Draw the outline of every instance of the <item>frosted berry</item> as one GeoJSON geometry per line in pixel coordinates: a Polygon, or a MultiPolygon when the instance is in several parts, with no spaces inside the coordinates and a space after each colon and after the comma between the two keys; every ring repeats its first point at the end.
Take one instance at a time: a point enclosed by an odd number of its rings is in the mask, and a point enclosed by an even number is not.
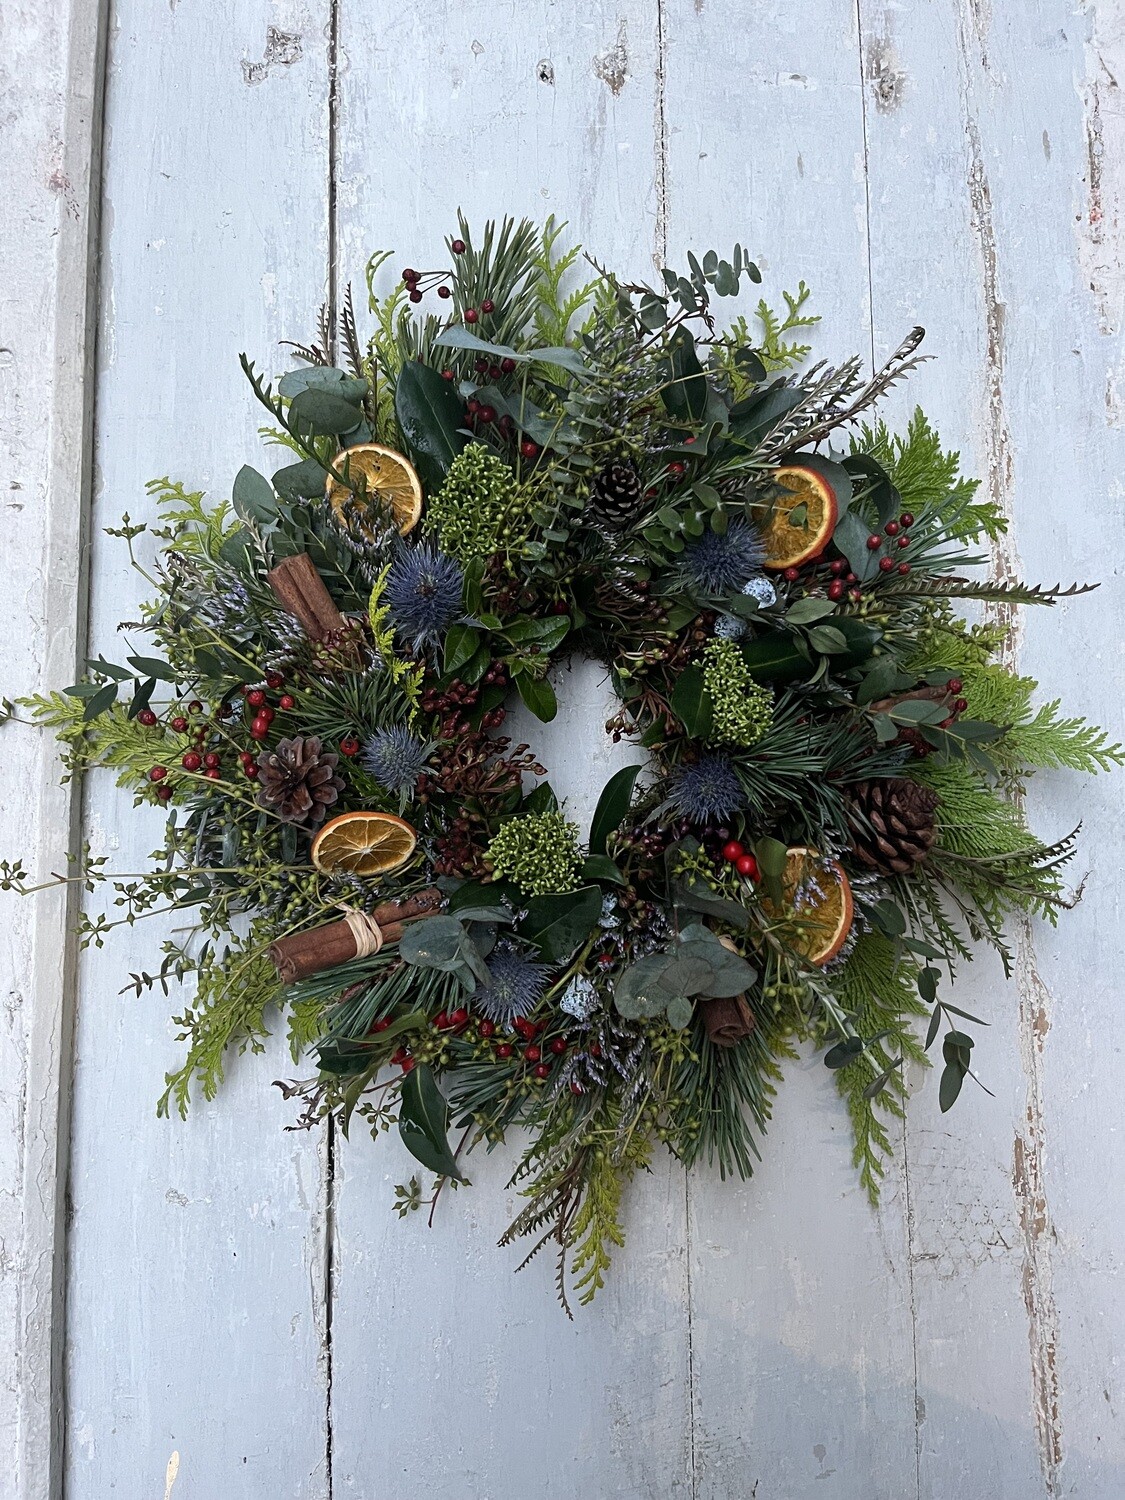
{"type": "Polygon", "coordinates": [[[494,310],[494,302],[490,299],[484,299],[481,304],[481,311],[486,314],[491,314],[494,310]]]}
{"type": "Polygon", "coordinates": [[[948,692],[957,695],[961,693],[963,686],[963,681],[958,677],[951,677],[946,684],[948,692]]]}
{"type": "Polygon", "coordinates": [[[541,1051],[539,1047],[533,1043],[524,1048],[523,1055],[524,1059],[529,1062],[535,1063],[539,1061],[541,1057],[541,1051]]]}
{"type": "Polygon", "coordinates": [[[216,752],[208,752],[204,757],[204,766],[208,769],[217,769],[221,764],[221,756],[216,752]]]}
{"type": "Polygon", "coordinates": [[[556,1037],[550,1043],[550,1051],[556,1055],[563,1055],[567,1050],[567,1041],[562,1037],[556,1037]]]}
{"type": "Polygon", "coordinates": [[[968,701],[963,697],[958,697],[953,704],[954,713],[964,713],[968,707],[968,701]]]}
{"type": "Polygon", "coordinates": [[[173,788],[166,784],[157,787],[156,795],[161,802],[167,802],[173,797],[173,788]]]}
{"type": "Polygon", "coordinates": [[[798,580],[800,576],[800,569],[794,566],[791,566],[784,569],[783,574],[784,579],[789,582],[794,582],[798,580]]]}
{"type": "Polygon", "coordinates": [[[893,559],[890,557],[883,557],[879,563],[880,571],[887,573],[893,570],[895,566],[893,559]]]}
{"type": "Polygon", "coordinates": [[[892,520],[886,523],[885,530],[887,535],[894,537],[900,532],[900,523],[896,521],[892,520]]]}
{"type": "Polygon", "coordinates": [[[910,564],[903,562],[898,565],[897,569],[898,575],[905,576],[911,572],[911,568],[910,564]]]}
{"type": "Polygon", "coordinates": [[[513,1054],[515,1048],[509,1043],[502,1043],[497,1046],[496,1051],[497,1056],[504,1059],[510,1058],[513,1054]]]}
{"type": "Polygon", "coordinates": [[[550,1076],[550,1067],[544,1063],[537,1064],[533,1071],[534,1075],[537,1079],[544,1080],[550,1076]]]}

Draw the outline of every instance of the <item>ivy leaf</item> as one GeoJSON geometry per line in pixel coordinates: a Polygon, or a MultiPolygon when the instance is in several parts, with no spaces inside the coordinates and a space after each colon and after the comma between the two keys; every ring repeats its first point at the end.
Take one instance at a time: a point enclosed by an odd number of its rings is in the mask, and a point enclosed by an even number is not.
{"type": "Polygon", "coordinates": [[[641,765],[625,766],[615,773],[604,786],[598,800],[592,820],[589,842],[590,855],[602,855],[606,853],[608,838],[620,825],[628,811],[637,777],[641,769],[641,765]]]}
{"type": "Polygon", "coordinates": [[[395,410],[399,425],[423,484],[429,492],[439,489],[453,460],[466,444],[468,437],[461,429],[465,420],[464,406],[452,383],[444,380],[436,369],[412,360],[403,365],[395,390],[395,410]]]}
{"type": "Polygon", "coordinates": [[[407,1076],[402,1086],[399,1117],[399,1129],[404,1145],[422,1164],[439,1176],[465,1180],[449,1147],[447,1136],[449,1108],[429,1066],[419,1063],[407,1076]]]}

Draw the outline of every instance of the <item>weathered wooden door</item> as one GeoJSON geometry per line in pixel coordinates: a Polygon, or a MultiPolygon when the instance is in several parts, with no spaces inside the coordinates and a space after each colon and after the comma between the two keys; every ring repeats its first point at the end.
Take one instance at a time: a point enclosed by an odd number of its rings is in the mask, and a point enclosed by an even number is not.
{"type": "MultiPolygon", "coordinates": [[[[178,1050],[162,997],[121,990],[160,937],[144,922],[67,967],[61,902],[4,910],[5,1001],[0,1032],[0,1382],[0,1494],[18,1497],[343,1500],[570,1500],[570,1496],[727,1500],[946,1500],[962,1494],[1115,1500],[1125,1493],[1120,1258],[1125,1199],[1120,1067],[1121,782],[1044,778],[1034,791],[1034,823],[1054,835],[1085,819],[1085,898],[1061,930],[1018,930],[1015,979],[985,960],[962,994],[992,1022],[977,1051],[994,1098],[973,1089],[944,1117],[932,1086],[916,1092],[877,1214],[853,1180],[846,1120],[815,1057],[790,1067],[760,1172],[745,1185],[660,1166],[630,1197],[628,1243],[605,1294],[571,1325],[555,1307],[547,1264],[517,1276],[494,1240],[509,1214],[506,1152],[475,1164],[473,1188],[450,1197],[433,1228],[392,1215],[393,1184],[410,1173],[398,1143],[287,1132],[293,1111],[267,1083],[294,1072],[282,1046],[232,1062],[225,1091],[182,1123],[157,1121],[153,1104],[178,1050]]],[[[529,0],[525,2],[328,0],[68,0],[54,7],[16,0],[4,8],[5,258],[13,267],[0,342],[10,693],[71,680],[75,658],[106,648],[140,596],[106,527],[149,514],[144,481],[167,473],[221,495],[256,449],[258,417],[236,363],[241,349],[269,368],[278,339],[306,337],[317,302],[362,277],[366,253],[383,246],[430,265],[455,214],[560,216],[599,257],[637,272],[739,238],[761,260],[772,296],[806,278],[822,316],[818,351],[882,356],[918,321],[935,356],[911,388],[1013,520],[996,560],[1042,580],[1102,577],[1099,595],[1028,620],[1018,659],[1080,712],[1120,728],[1125,364],[1121,344],[1125,26],[1115,0],[915,0],[529,0]],[[89,576],[89,632],[78,601],[89,576]]],[[[5,728],[4,853],[27,840],[42,869],[57,868],[76,836],[133,870],[157,840],[156,820],[99,776],[77,803],[53,791],[51,749],[18,725],[5,728]]],[[[568,729],[541,741],[578,807],[607,764],[577,765],[568,729]]],[[[579,730],[595,738],[603,709],[588,671],[572,693],[579,730]]]]}

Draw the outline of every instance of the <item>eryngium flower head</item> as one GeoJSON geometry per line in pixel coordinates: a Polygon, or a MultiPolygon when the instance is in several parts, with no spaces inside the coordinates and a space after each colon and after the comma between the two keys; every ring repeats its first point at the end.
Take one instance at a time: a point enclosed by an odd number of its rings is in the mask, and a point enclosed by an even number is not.
{"type": "Polygon", "coordinates": [[[731,762],[724,756],[704,753],[697,762],[680,766],[673,774],[669,791],[669,799],[677,812],[695,823],[726,819],[745,805],[745,796],[731,762]]]}
{"type": "Polygon", "coordinates": [[[685,577],[701,591],[712,596],[721,595],[740,588],[761,566],[765,554],[756,530],[746,521],[737,517],[731,521],[726,532],[722,535],[708,530],[697,540],[686,547],[681,557],[681,569],[685,577]]]}
{"type": "Polygon", "coordinates": [[[474,1011],[500,1026],[509,1026],[516,1020],[528,1015],[542,998],[550,972],[550,966],[529,961],[508,944],[500,943],[488,958],[489,981],[478,985],[471,998],[471,1005],[474,1011]]]}
{"type": "Polygon", "coordinates": [[[462,612],[463,573],[457,561],[445,556],[431,543],[421,543],[415,546],[401,546],[388,572],[384,595],[396,632],[408,640],[415,652],[426,645],[436,645],[444,632],[462,612]]]}
{"type": "Polygon", "coordinates": [[[426,762],[429,746],[405,727],[397,725],[378,731],[365,742],[363,757],[363,764],[378,784],[388,792],[395,793],[413,787],[426,762]]]}

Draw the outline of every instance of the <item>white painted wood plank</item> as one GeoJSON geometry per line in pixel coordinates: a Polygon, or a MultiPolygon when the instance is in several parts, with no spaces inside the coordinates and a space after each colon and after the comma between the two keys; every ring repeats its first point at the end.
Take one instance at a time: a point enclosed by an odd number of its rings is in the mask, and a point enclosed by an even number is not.
{"type": "MultiPolygon", "coordinates": [[[[787,1068],[758,1173],[748,1184],[723,1183],[702,1168],[691,1176],[692,1339],[697,1491],[700,1500],[750,1495],[866,1500],[907,1495],[914,1484],[913,1350],[901,1172],[896,1164],[888,1172],[881,1213],[870,1210],[850,1162],[850,1123],[818,1055],[787,1068]]],[[[735,0],[673,0],[667,7],[668,257],[741,242],[762,265],[766,298],[775,304],[804,277],[824,322],[813,336],[817,355],[835,359],[869,349],[868,273],[860,74],[854,8],[843,0],[797,8],[780,2],[758,6],[750,26],[735,0]]]]}
{"type": "MultiPolygon", "coordinates": [[[[90,434],[87,376],[93,349],[92,274],[97,191],[90,192],[100,138],[101,6],[76,3],[49,8],[16,3],[0,13],[0,94],[5,100],[4,149],[0,156],[0,193],[7,208],[0,226],[0,264],[4,267],[0,345],[0,528],[13,623],[6,640],[3,692],[13,698],[73,675],[84,628],[80,539],[89,478],[90,434]]],[[[0,922],[0,1418],[0,1497],[47,1500],[60,1484],[63,1305],[62,1201],[66,1163],[74,945],[66,939],[71,900],[60,892],[31,903],[5,897],[0,922]]],[[[22,856],[29,872],[41,879],[59,865],[72,841],[76,797],[60,785],[58,760],[49,737],[15,724],[5,731],[0,806],[6,856],[22,856]]]]}
{"type": "MultiPolygon", "coordinates": [[[[1089,432],[1090,477],[1104,471],[1103,393],[1082,368],[1094,318],[1093,298],[1083,309],[1074,220],[1077,179],[1084,157],[1080,107],[1072,79],[1081,62],[1081,36],[1066,5],[1046,5],[1016,17],[966,3],[903,11],[899,6],[864,5],[877,343],[887,351],[911,322],[924,322],[939,360],[915,384],[931,415],[1013,517],[1001,561],[1032,579],[1098,575],[1105,550],[1083,544],[1058,497],[1083,486],[1073,471],[1076,435],[1089,432]]],[[[1038,926],[1018,932],[1018,974],[1008,985],[990,956],[959,985],[967,1008],[994,1021],[977,1043],[977,1067],[996,1099],[971,1089],[948,1117],[939,1117],[932,1089],[914,1099],[909,1125],[913,1260],[918,1312],[920,1494],[946,1495],[965,1484],[1002,1495],[1071,1494],[1063,1435],[1060,1337],[1050,1197],[1056,1146],[1044,1110],[1044,1039],[1061,1000],[1044,985],[1035,955],[1042,945],[1071,957],[1089,953],[1089,906],[1064,920],[1057,939],[1038,926]]],[[[1083,654],[1112,618],[1112,595],[1028,618],[1020,665],[1038,675],[1053,662],[1057,676],[1046,696],[1066,692],[1068,707],[1120,724],[1120,663],[1083,654]]],[[[1037,828],[1054,838],[1077,822],[1065,806],[1108,806],[1118,800],[1111,785],[1051,778],[1036,782],[1031,803],[1037,828]]],[[[1119,865],[1112,840],[1118,821],[1094,819],[1081,859],[1119,865]]],[[[1104,1449],[1092,1459],[1099,1486],[1074,1493],[1121,1493],[1117,1459],[1104,1449]]],[[[1103,987],[1095,983],[1087,1014],[1109,1022],[1103,987]]],[[[1111,523],[1095,480],[1094,530],[1111,523]]],[[[1064,982],[1083,990],[1089,984],[1088,960],[1064,982]]],[[[1114,902],[1118,893],[1103,883],[1091,901],[1114,902]]],[[[1105,954],[1100,974],[1117,986],[1105,954]]]]}
{"type": "MultiPolygon", "coordinates": [[[[326,1495],[326,1393],[320,1300],[324,1275],[321,1177],[315,1138],[282,1133],[292,1114],[268,1083],[292,1071],[281,1045],[232,1066],[228,1085],[213,1105],[198,1102],[187,1126],[154,1118],[164,1073],[182,1054],[167,1018],[188,996],[118,994],[128,970],[152,969],[162,931],[146,920],[83,960],[76,1071],[70,1257],[68,1495],[77,1500],[160,1495],[170,1455],[180,1454],[174,1500],[260,1495],[317,1500],[326,1495]]],[[[121,546],[100,533],[125,511],[149,519],[144,482],[166,472],[223,496],[240,464],[256,460],[258,414],[236,361],[243,348],[269,367],[279,337],[305,334],[325,279],[327,260],[327,4],[252,1],[221,10],[185,0],[169,6],[125,1],[115,8],[108,87],[104,251],[91,646],[118,660],[117,621],[134,615],[145,586],[128,570],[121,546]]],[[[120,869],[140,869],[160,835],[160,818],[97,776],[87,795],[89,837],[120,869]]]]}
{"type": "MultiPolygon", "coordinates": [[[[683,1174],[665,1162],[631,1188],[626,1251],[616,1256],[606,1291],[570,1325],[555,1303],[547,1259],[513,1277],[519,1256],[494,1244],[519,1202],[504,1189],[519,1142],[469,1161],[473,1186],[444,1200],[431,1231],[420,1214],[400,1224],[391,1214],[392,1185],[415,1170],[395,1140],[368,1141],[354,1135],[338,1152],[336,1282],[333,1325],[334,1469],[337,1493],[359,1495],[404,1493],[420,1473],[434,1497],[519,1500],[580,1495],[641,1497],[691,1495],[683,1174]]],[[[593,252],[632,273],[649,274],[658,214],[654,187],[655,13],[651,5],[594,3],[580,11],[549,3],[488,5],[435,3],[418,12],[345,3],[341,16],[340,274],[358,279],[366,253],[381,245],[397,247],[397,264],[438,265],[459,204],[475,222],[505,213],[564,216],[593,252]],[[400,64],[403,57],[426,58],[424,81],[400,64]]],[[[585,817],[613,763],[609,755],[577,753],[578,732],[602,741],[606,701],[581,672],[583,711],[535,737],[560,788],[585,817]]]]}

